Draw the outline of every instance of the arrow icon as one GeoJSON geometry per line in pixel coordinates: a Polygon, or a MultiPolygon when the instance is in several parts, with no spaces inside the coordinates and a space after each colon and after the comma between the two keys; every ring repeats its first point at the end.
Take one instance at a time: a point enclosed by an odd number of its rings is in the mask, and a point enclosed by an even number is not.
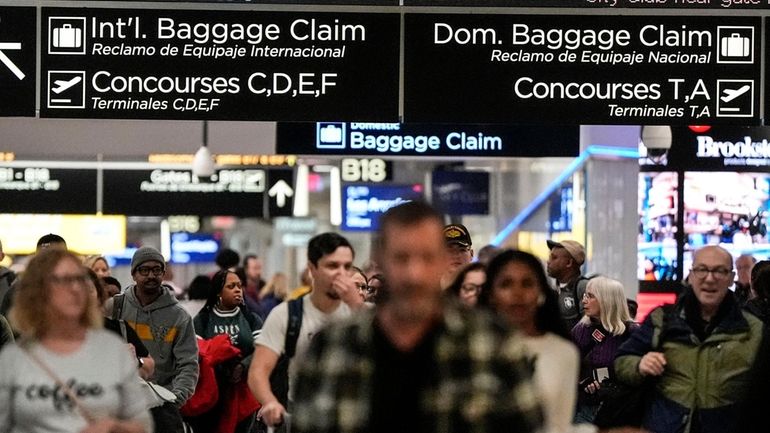
{"type": "Polygon", "coordinates": [[[1,50],[21,50],[21,43],[15,42],[5,42],[0,44],[0,61],[13,72],[13,73],[19,80],[23,80],[25,78],[25,74],[14,64],[12,60],[5,55],[1,50]]]}
{"type": "Polygon", "coordinates": [[[268,191],[268,195],[271,197],[276,197],[276,202],[277,206],[281,208],[285,206],[286,202],[286,198],[293,196],[294,191],[283,179],[279,179],[268,191]]]}

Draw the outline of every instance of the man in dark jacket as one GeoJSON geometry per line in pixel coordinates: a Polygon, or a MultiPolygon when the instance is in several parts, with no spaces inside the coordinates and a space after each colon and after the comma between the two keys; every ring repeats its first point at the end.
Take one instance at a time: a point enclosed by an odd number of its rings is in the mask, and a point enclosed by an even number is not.
{"type": "Polygon", "coordinates": [[[706,246],[696,252],[689,276],[690,285],[673,309],[656,308],[645,320],[638,331],[620,348],[614,364],[618,379],[629,384],[639,384],[647,377],[657,377],[656,392],[650,408],[645,417],[644,428],[657,433],[731,433],[736,431],[735,405],[746,392],[750,371],[763,340],[762,322],[751,314],[743,312],[729,289],[734,276],[731,255],[723,248],[716,246],[706,246]]]}
{"type": "Polygon", "coordinates": [[[550,253],[547,262],[547,274],[556,280],[561,314],[569,329],[573,328],[583,315],[582,299],[587,281],[582,277],[581,268],[585,261],[585,248],[575,240],[566,240],[559,243],[548,239],[547,243],[550,253]]]}

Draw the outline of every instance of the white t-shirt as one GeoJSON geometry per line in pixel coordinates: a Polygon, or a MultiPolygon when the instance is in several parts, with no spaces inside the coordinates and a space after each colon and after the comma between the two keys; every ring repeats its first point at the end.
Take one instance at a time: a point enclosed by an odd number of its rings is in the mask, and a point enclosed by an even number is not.
{"type": "MultiPolygon", "coordinates": [[[[89,330],[83,343],[77,351],[65,355],[57,354],[36,343],[31,345],[30,351],[43,361],[78,397],[85,409],[95,418],[111,417],[142,422],[148,432],[152,431],[152,423],[140,385],[135,356],[131,356],[125,343],[112,333],[104,330],[89,330]]],[[[22,350],[15,345],[7,345],[0,355],[0,432],[23,432],[30,433],[77,432],[86,427],[86,422],[52,378],[22,350]]]]}
{"type": "MultiPolygon", "coordinates": [[[[289,397],[291,401],[293,385],[299,366],[308,350],[313,336],[330,322],[346,318],[351,315],[351,310],[347,304],[341,302],[336,310],[328,314],[323,313],[312,304],[310,296],[304,296],[303,301],[303,313],[299,336],[297,341],[296,352],[289,365],[289,397]]],[[[284,351],[285,338],[288,325],[288,302],[283,302],[271,310],[265,321],[261,333],[257,339],[256,344],[265,346],[280,356],[284,351]]]]}
{"type": "Polygon", "coordinates": [[[574,344],[552,333],[547,333],[541,336],[527,336],[523,338],[524,344],[530,354],[536,357],[534,379],[536,390],[541,395],[545,418],[545,432],[571,432],[576,402],[576,394],[579,371],[579,351],[574,344]]]}

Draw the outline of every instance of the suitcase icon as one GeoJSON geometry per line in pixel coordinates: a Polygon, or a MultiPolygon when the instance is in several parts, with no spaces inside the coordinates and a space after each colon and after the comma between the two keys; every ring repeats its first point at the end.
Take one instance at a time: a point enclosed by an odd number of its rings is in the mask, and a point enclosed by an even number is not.
{"type": "Polygon", "coordinates": [[[55,48],[80,48],[82,45],[82,29],[78,28],[74,28],[69,24],[64,24],[62,27],[53,29],[53,39],[52,43],[55,48]]]}
{"type": "Polygon", "coordinates": [[[729,36],[721,38],[720,45],[720,54],[724,57],[747,57],[751,56],[751,40],[747,37],[742,37],[739,33],[734,33],[729,36]]]}

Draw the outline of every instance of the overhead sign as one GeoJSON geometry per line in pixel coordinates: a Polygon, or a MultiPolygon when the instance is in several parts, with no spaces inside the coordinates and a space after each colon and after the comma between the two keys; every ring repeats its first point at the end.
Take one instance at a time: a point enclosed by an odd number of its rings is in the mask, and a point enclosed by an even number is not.
{"type": "Polygon", "coordinates": [[[96,169],[69,169],[37,167],[0,166],[0,213],[40,213],[63,214],[95,214],[97,210],[96,206],[97,174],[96,169]]]}
{"type": "Polygon", "coordinates": [[[727,17],[512,15],[459,15],[407,14],[405,20],[405,119],[409,122],[452,122],[497,123],[531,121],[557,123],[569,122],[601,124],[759,124],[761,18],[727,17]]]}
{"type": "Polygon", "coordinates": [[[225,215],[252,217],[263,217],[263,194],[266,190],[266,171],[259,169],[239,169],[222,169],[209,179],[195,177],[190,170],[168,170],[164,169],[146,170],[105,170],[103,176],[104,189],[103,208],[104,213],[148,216],[160,216],[186,214],[192,214],[204,216],[225,215]]]}
{"type": "Polygon", "coordinates": [[[453,171],[434,171],[431,178],[432,204],[443,213],[450,215],[489,215],[489,173],[485,172],[453,171]]]}
{"type": "Polygon", "coordinates": [[[355,185],[347,184],[342,186],[343,219],[341,229],[349,231],[375,231],[379,228],[378,220],[383,213],[392,207],[408,201],[418,200],[423,197],[423,185],[355,185]]]}
{"type": "MultiPolygon", "coordinates": [[[[299,4],[308,5],[312,4],[317,5],[360,5],[383,6],[399,6],[399,0],[185,0],[185,2],[212,3],[226,3],[230,4],[235,3],[260,4],[299,4]]],[[[164,2],[178,2],[181,0],[156,0],[164,2]]],[[[131,1],[146,1],[144,0],[128,0],[131,1]]]]}
{"type": "Polygon", "coordinates": [[[399,14],[282,12],[196,10],[43,8],[42,24],[41,117],[173,119],[282,120],[343,120],[392,121],[398,118],[399,14]]]}
{"type": "Polygon", "coordinates": [[[24,116],[35,117],[36,67],[35,57],[36,53],[36,9],[32,7],[0,7],[0,116],[24,116]]]}
{"type": "Polygon", "coordinates": [[[770,5],[764,0],[404,0],[404,6],[460,6],[475,7],[486,6],[509,7],[542,7],[583,8],[644,9],[648,10],[669,9],[708,9],[731,10],[757,10],[770,9],[770,5]]]}
{"type": "MultiPolygon", "coordinates": [[[[211,3],[285,4],[340,5],[369,5],[396,6],[400,3],[406,6],[439,6],[490,7],[531,8],[535,7],[584,8],[646,9],[650,10],[665,9],[707,9],[730,10],[757,10],[770,9],[770,5],[763,0],[404,0],[400,2],[396,0],[188,0],[188,2],[211,3]]],[[[167,2],[177,2],[181,0],[155,0],[167,2]]],[[[142,0],[128,0],[132,1],[144,1],[142,0]]]]}
{"type": "MultiPolygon", "coordinates": [[[[304,155],[358,155],[478,157],[576,156],[579,152],[579,126],[551,126],[547,127],[498,125],[368,123],[320,122],[316,123],[279,123],[276,132],[276,148],[278,153],[288,153],[304,155]]],[[[446,101],[445,96],[436,100],[446,101]]]]}

